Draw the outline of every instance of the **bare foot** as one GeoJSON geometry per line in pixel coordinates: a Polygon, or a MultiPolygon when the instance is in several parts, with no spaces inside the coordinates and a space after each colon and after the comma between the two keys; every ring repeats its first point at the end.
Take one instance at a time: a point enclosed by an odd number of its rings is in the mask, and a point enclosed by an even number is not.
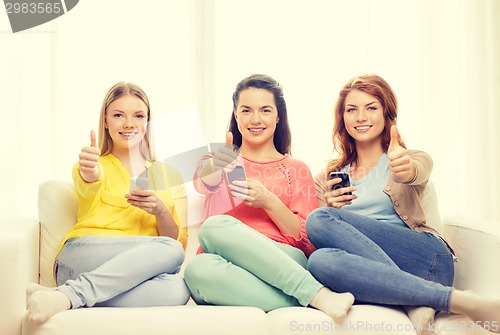
{"type": "Polygon", "coordinates": [[[480,325],[487,330],[496,333],[500,333],[500,329],[498,325],[500,324],[500,300],[483,297],[476,294],[470,291],[464,291],[454,290],[451,297],[450,312],[457,314],[462,314],[468,317],[478,325],[480,325]]]}
{"type": "Polygon", "coordinates": [[[48,288],[41,286],[43,287],[33,287],[36,289],[30,292],[27,302],[28,316],[28,320],[33,323],[39,324],[45,322],[52,316],[57,313],[71,308],[71,303],[68,297],[58,290],[48,288]]]}
{"type": "Polygon", "coordinates": [[[417,334],[421,335],[425,335],[436,334],[434,324],[434,319],[436,312],[435,310],[429,307],[425,307],[405,306],[404,309],[406,312],[414,327],[417,334]]]}
{"type": "Polygon", "coordinates": [[[325,287],[321,288],[311,302],[310,305],[315,308],[322,311],[331,317],[337,323],[343,323],[347,315],[347,313],[353,304],[354,302],[354,296],[350,293],[336,293],[325,287]]]}

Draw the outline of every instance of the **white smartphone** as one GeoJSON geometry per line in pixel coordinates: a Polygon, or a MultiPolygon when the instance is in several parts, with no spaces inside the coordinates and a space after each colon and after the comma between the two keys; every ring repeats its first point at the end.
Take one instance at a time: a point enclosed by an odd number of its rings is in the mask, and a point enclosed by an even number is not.
{"type": "Polygon", "coordinates": [[[134,177],[130,178],[130,192],[137,189],[148,189],[149,187],[149,181],[147,177],[144,177],[140,176],[138,177],[134,177]]]}

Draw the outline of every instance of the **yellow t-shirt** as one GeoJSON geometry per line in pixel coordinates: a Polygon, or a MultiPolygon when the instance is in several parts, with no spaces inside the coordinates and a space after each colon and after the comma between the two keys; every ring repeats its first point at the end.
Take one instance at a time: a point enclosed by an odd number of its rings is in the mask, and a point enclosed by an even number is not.
{"type": "MultiPolygon", "coordinates": [[[[130,175],[118,158],[111,154],[100,157],[99,162],[100,174],[97,181],[89,184],[81,178],[78,162],[73,169],[74,188],[79,200],[79,208],[77,216],[77,222],[65,236],[59,246],[57,253],[61,250],[65,242],[69,239],[89,235],[112,236],[158,236],[155,216],[129,204],[124,196],[130,192],[130,175]]],[[[159,162],[155,162],[148,168],[147,175],[150,189],[154,189],[167,206],[179,228],[179,234],[177,239],[185,249],[187,242],[187,199],[182,177],[173,167],[159,162]]]]}

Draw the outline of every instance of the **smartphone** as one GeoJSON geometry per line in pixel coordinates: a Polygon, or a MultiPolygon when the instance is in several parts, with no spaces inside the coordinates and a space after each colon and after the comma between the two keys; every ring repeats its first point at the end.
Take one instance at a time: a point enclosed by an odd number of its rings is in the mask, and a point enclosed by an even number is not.
{"type": "Polygon", "coordinates": [[[244,171],[244,167],[241,165],[236,165],[234,169],[231,171],[227,173],[228,184],[232,184],[234,180],[235,181],[237,180],[241,181],[245,181],[246,180],[246,176],[244,171]]]}
{"type": "MultiPolygon", "coordinates": [[[[349,187],[350,185],[350,181],[348,173],[344,172],[330,172],[329,177],[330,180],[336,178],[342,178],[341,182],[332,186],[332,190],[335,190],[341,188],[349,187]]],[[[343,194],[346,195],[352,195],[352,192],[347,192],[343,194]]]]}
{"type": "MultiPolygon", "coordinates": [[[[241,165],[236,165],[236,167],[231,171],[227,173],[227,179],[228,185],[232,184],[235,181],[246,181],[246,176],[244,171],[244,167],[241,165]]],[[[233,192],[237,192],[239,191],[233,190],[233,192]]],[[[243,192],[238,192],[241,193],[243,192]]]]}
{"type": "Polygon", "coordinates": [[[149,181],[147,177],[143,177],[139,176],[140,177],[132,177],[130,180],[130,192],[137,189],[148,189],[149,187],[149,181]]]}

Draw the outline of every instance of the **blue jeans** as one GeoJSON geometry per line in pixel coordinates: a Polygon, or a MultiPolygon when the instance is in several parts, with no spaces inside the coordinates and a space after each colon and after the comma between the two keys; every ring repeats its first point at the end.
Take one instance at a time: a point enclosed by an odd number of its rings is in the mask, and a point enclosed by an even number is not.
{"type": "Polygon", "coordinates": [[[185,305],[189,299],[190,293],[183,279],[178,273],[184,258],[184,251],[179,241],[166,237],[142,236],[120,237],[93,236],[89,235],[68,240],[58,255],[55,263],[54,272],[58,286],[58,290],[65,294],[70,300],[73,308],[98,306],[115,307],[134,307],[172,305],[185,305]]]}
{"type": "Polygon", "coordinates": [[[317,249],[308,259],[308,270],[322,283],[336,292],[352,292],[357,302],[406,306],[428,306],[438,310],[449,311],[450,300],[454,275],[454,267],[453,256],[443,240],[431,233],[414,231],[410,229],[386,223],[345,210],[324,206],[313,211],[307,219],[306,228],[310,240],[317,249]]]}

